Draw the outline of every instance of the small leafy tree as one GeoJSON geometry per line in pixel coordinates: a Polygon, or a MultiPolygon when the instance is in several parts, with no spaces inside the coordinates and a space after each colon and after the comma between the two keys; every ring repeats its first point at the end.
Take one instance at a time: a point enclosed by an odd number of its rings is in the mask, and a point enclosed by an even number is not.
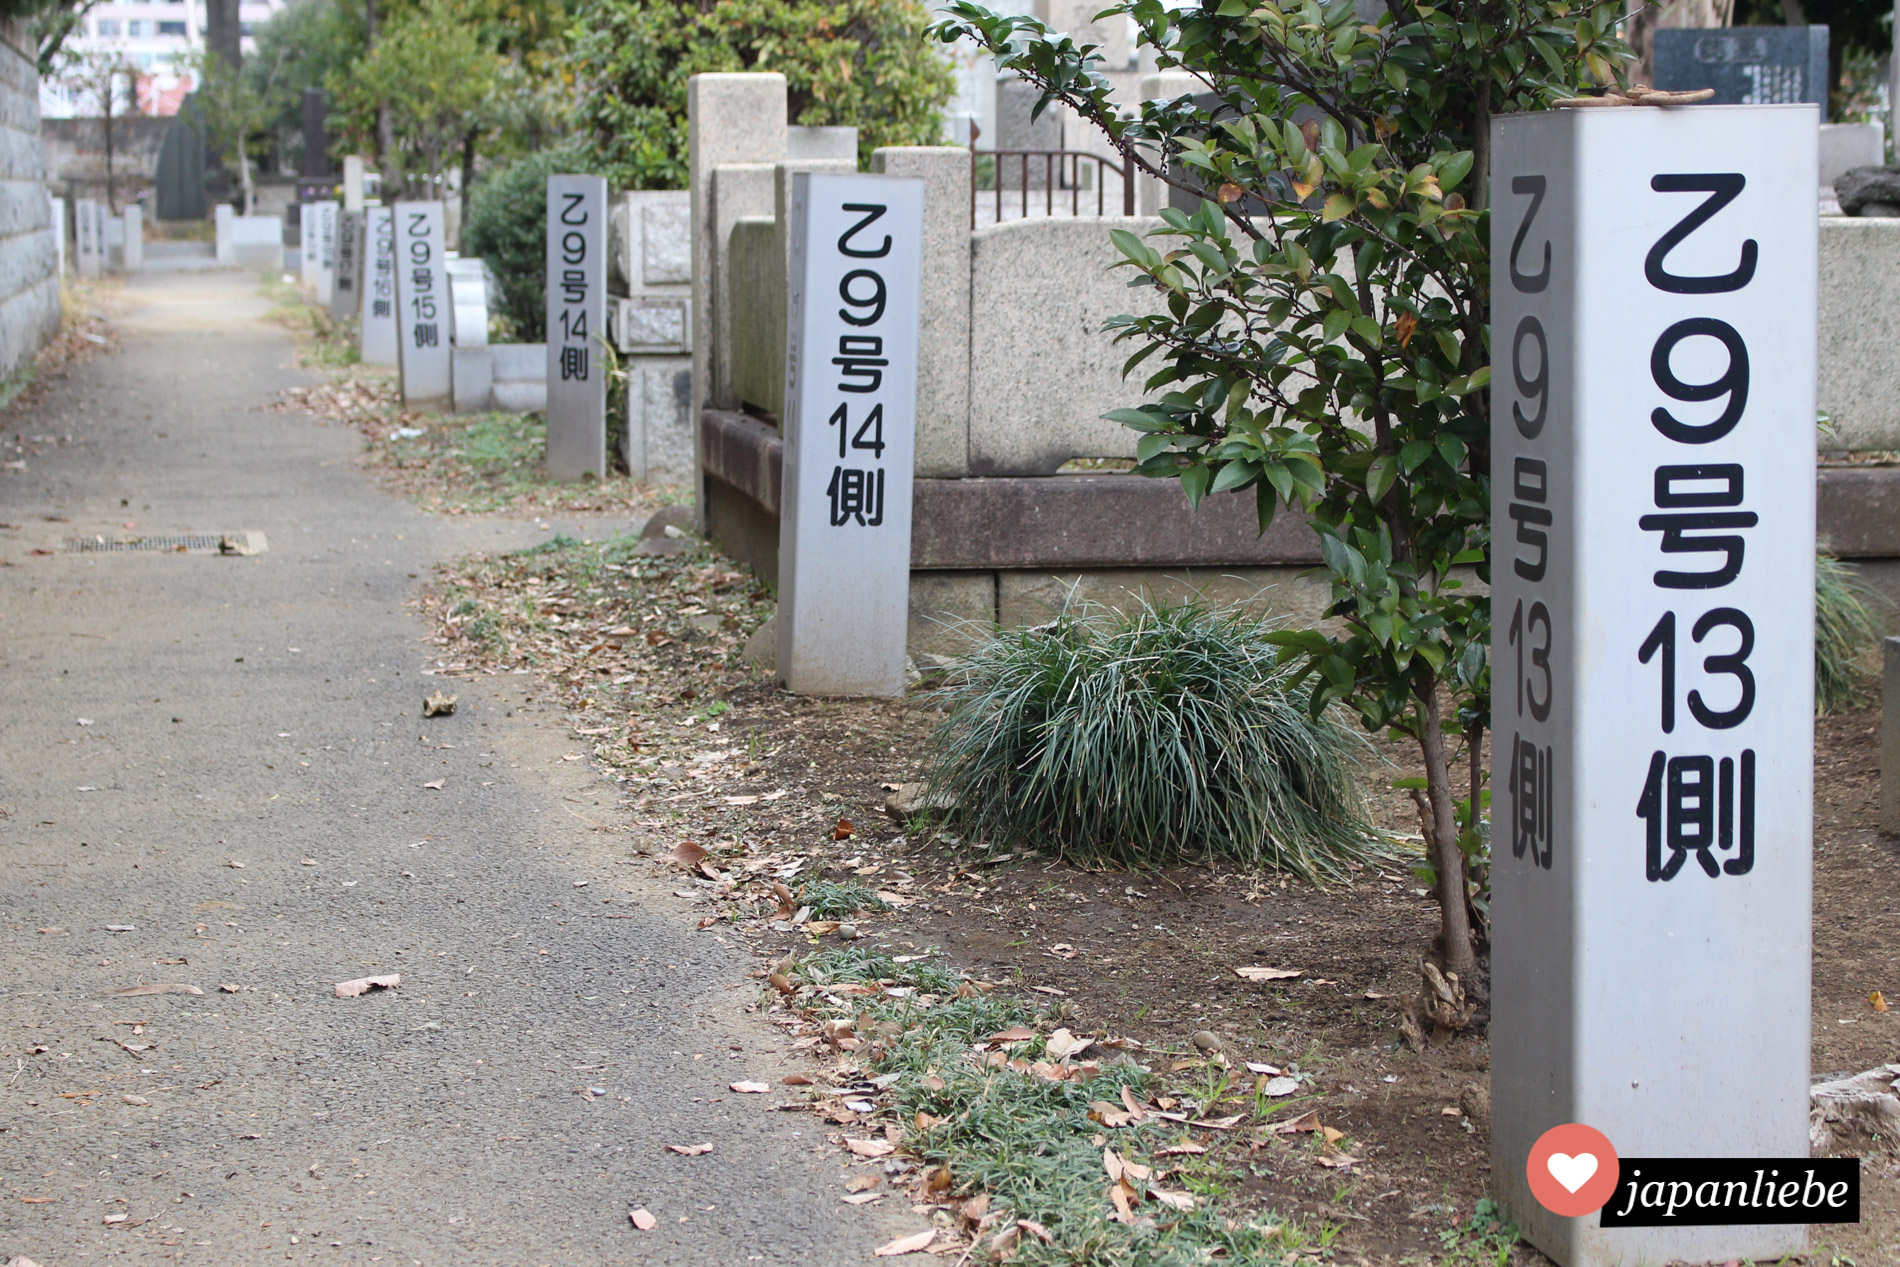
{"type": "Polygon", "coordinates": [[[1109,415],[1139,431],[1139,472],[1179,480],[1188,498],[1251,489],[1263,531],[1279,505],[1307,512],[1318,535],[1340,631],[1289,631],[1274,636],[1310,676],[1313,711],[1338,703],[1355,710],[1364,725],[1416,741],[1427,773],[1416,794],[1440,911],[1442,964],[1475,991],[1482,924],[1471,906],[1466,855],[1481,849],[1482,734],[1488,720],[1489,599],[1466,580],[1489,581],[1487,138],[1493,112],[1532,110],[1612,79],[1628,52],[1613,35],[1622,4],[1608,0],[1478,0],[1453,6],[1385,0],[1369,20],[1351,0],[1208,0],[1177,10],[1160,0],[1121,0],[1106,11],[1131,17],[1161,68],[1192,72],[1205,92],[1119,114],[1092,48],[1049,33],[1039,22],[956,0],[934,32],[945,41],[968,39],[1098,128],[1144,172],[1202,196],[1193,213],[1170,209],[1150,239],[1113,231],[1126,265],[1161,296],[1161,311],[1112,323],[1135,348],[1126,369],[1155,361],[1145,386],[1158,400],[1109,415]],[[1453,749],[1462,736],[1473,774],[1462,806],[1450,780],[1453,749]]]}
{"type": "Polygon", "coordinates": [[[191,54],[187,64],[197,78],[200,115],[208,129],[215,150],[220,157],[229,157],[237,166],[245,216],[254,211],[254,187],[251,156],[257,143],[266,133],[273,115],[273,104],[253,80],[214,51],[204,47],[191,54]]]}
{"type": "MultiPolygon", "coordinates": [[[[472,117],[484,106],[496,83],[501,59],[476,27],[467,22],[451,0],[428,0],[427,4],[392,19],[363,59],[329,77],[329,88],[347,110],[373,115],[379,106],[387,110],[412,191],[438,197],[441,177],[450,160],[460,154],[472,117]],[[416,181],[417,170],[426,175],[426,185],[416,181]]],[[[386,169],[392,156],[382,155],[386,169]]]]}
{"type": "Polygon", "coordinates": [[[578,125],[616,189],[684,189],[687,175],[687,79],[700,72],[777,71],[787,76],[792,124],[859,126],[861,156],[880,145],[936,144],[942,132],[941,107],[954,95],[954,77],[948,58],[922,38],[929,17],[921,0],[599,0],[584,11],[571,36],[572,68],[580,92],[578,125]]]}

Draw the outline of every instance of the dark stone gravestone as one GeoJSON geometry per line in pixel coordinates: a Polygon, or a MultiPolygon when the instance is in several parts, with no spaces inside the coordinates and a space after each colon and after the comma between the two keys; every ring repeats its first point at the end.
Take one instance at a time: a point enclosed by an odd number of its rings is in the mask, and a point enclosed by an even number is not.
{"type": "Polygon", "coordinates": [[[302,100],[303,156],[301,175],[305,177],[320,178],[331,175],[328,152],[327,123],[327,97],[321,88],[304,89],[302,100]]]}
{"type": "Polygon", "coordinates": [[[182,221],[203,219],[206,213],[206,150],[202,123],[199,118],[197,102],[195,97],[187,99],[162,136],[155,174],[156,219],[182,221]]]}
{"type": "Polygon", "coordinates": [[[1655,88],[1674,91],[1714,88],[1713,103],[1734,105],[1811,103],[1820,105],[1825,121],[1829,86],[1829,28],[1823,24],[1800,27],[1742,27],[1707,29],[1662,29],[1655,32],[1653,53],[1655,88]]]}

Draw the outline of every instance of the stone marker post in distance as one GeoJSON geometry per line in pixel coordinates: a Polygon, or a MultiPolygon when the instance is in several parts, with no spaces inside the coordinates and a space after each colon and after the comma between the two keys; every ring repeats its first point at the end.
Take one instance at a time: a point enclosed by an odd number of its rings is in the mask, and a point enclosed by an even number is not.
{"type": "Polygon", "coordinates": [[[901,695],[905,686],[923,220],[923,181],[919,178],[861,174],[795,173],[788,224],[790,263],[780,544],[779,673],[793,692],[822,695],[901,695]]]}
{"type": "Polygon", "coordinates": [[[346,210],[340,216],[337,227],[335,264],[329,315],[338,320],[358,315],[361,307],[360,299],[362,276],[361,260],[363,243],[364,215],[361,211],[352,212],[346,210]]]}
{"type": "Polygon", "coordinates": [[[95,201],[91,199],[78,199],[75,204],[75,263],[77,276],[81,278],[97,278],[101,273],[102,236],[99,232],[95,201]]]}
{"type": "Polygon", "coordinates": [[[1493,838],[1491,1083],[1493,1183],[1524,1235],[1566,1267],[1781,1257],[1805,1247],[1804,1225],[1614,1227],[1549,1213],[1529,1193],[1525,1164],[1535,1142],[1549,1127],[1577,1122],[1603,1132],[1622,1158],[1804,1158],[1808,1155],[1817,307],[1816,108],[1793,105],[1549,110],[1496,117],[1491,129],[1493,838]]]}
{"type": "Polygon", "coordinates": [[[324,201],[316,204],[317,242],[317,262],[315,284],[317,305],[327,309],[333,301],[337,259],[340,204],[334,201],[324,201]]]}
{"type": "Polygon", "coordinates": [[[395,278],[394,208],[384,206],[367,207],[364,213],[365,256],[363,270],[359,356],[364,364],[392,365],[398,363],[395,278]]]}
{"type": "Polygon", "coordinates": [[[444,259],[443,205],[438,201],[397,202],[393,208],[395,228],[396,320],[402,394],[405,404],[432,403],[446,408],[451,394],[451,365],[448,300],[444,259]]]}
{"type": "Polygon", "coordinates": [[[546,461],[549,474],[555,479],[572,480],[607,474],[606,421],[607,363],[604,358],[607,287],[607,185],[602,176],[556,175],[547,178],[547,426],[546,461]]]}

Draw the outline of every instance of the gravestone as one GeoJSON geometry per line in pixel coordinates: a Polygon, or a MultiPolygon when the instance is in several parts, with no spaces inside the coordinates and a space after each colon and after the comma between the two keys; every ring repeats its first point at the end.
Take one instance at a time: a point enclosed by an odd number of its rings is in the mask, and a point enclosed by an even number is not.
{"type": "Polygon", "coordinates": [[[1829,87],[1829,29],[1825,24],[1793,27],[1738,27],[1715,29],[1658,29],[1654,34],[1654,76],[1657,89],[1676,90],[1715,89],[1714,105],[1817,104],[1825,120],[1829,87]]]}
{"type": "Polygon", "coordinates": [[[604,359],[608,265],[606,183],[603,177],[575,175],[549,176],[547,191],[547,469],[554,478],[569,480],[606,475],[606,397],[608,365],[604,359]]]}
{"type": "MultiPolygon", "coordinates": [[[[995,104],[996,135],[990,145],[997,150],[1062,150],[1064,131],[1061,107],[1053,104],[1036,116],[1035,108],[1041,97],[1041,88],[1011,73],[997,76],[995,104]]],[[[995,179],[1002,189],[1047,189],[1052,172],[1061,186],[1060,164],[1043,157],[1003,156],[995,157],[995,179]]]]}
{"type": "Polygon", "coordinates": [[[1515,113],[1492,121],[1492,233],[1495,375],[1492,398],[1494,765],[1491,1087],[1492,1182],[1524,1235],[1565,1267],[1778,1257],[1803,1250],[1805,1225],[1624,1227],[1553,1214],[1531,1195],[1527,1164],[1546,1129],[1577,1122],[1607,1135],[1625,1169],[1661,1158],[1807,1158],[1809,1070],[1814,541],[1818,225],[1811,188],[1819,129],[1813,106],[1694,107],[1515,113]]]}
{"type": "Polygon", "coordinates": [[[780,542],[777,672],[794,692],[824,695],[901,695],[905,685],[923,223],[923,180],[914,177],[794,172],[787,228],[790,251],[780,542]]]}
{"type": "Polygon", "coordinates": [[[316,254],[315,289],[317,306],[328,308],[333,301],[340,206],[336,201],[326,200],[315,204],[316,232],[316,254]]]}
{"type": "Polygon", "coordinates": [[[327,119],[327,96],[321,88],[305,88],[302,93],[301,108],[303,151],[300,176],[322,180],[331,174],[328,152],[327,119]]]}
{"type": "Polygon", "coordinates": [[[104,249],[104,238],[98,213],[98,204],[92,199],[79,199],[75,206],[75,241],[76,273],[79,278],[97,278],[101,274],[104,249]]]}
{"type": "Polygon", "coordinates": [[[361,309],[362,259],[364,224],[364,214],[360,211],[346,211],[339,218],[335,239],[335,259],[330,307],[330,315],[336,319],[357,317],[361,309]]]}
{"type": "Polygon", "coordinates": [[[398,363],[395,270],[396,264],[393,208],[388,207],[369,207],[364,214],[365,238],[359,356],[364,364],[393,365],[398,363]]]}
{"type": "Polygon", "coordinates": [[[204,216],[206,201],[205,174],[207,165],[204,138],[204,126],[195,94],[185,102],[164,130],[156,163],[154,186],[155,214],[159,220],[198,220],[204,216]]]}
{"type": "Polygon", "coordinates": [[[364,206],[365,160],[361,155],[350,155],[345,157],[343,169],[343,200],[345,211],[353,213],[362,211],[364,206]]]}
{"type": "Polygon", "coordinates": [[[401,202],[394,205],[397,336],[403,402],[448,406],[451,395],[451,364],[444,259],[443,207],[439,201],[401,202]]]}

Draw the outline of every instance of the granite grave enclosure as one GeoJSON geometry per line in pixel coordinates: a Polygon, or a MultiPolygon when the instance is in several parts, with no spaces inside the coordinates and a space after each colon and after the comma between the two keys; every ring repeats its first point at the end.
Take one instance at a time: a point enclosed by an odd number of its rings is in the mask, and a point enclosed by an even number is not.
{"type": "MultiPolygon", "coordinates": [[[[1115,602],[1140,589],[1165,597],[1200,590],[1219,600],[1255,600],[1297,622],[1317,622],[1329,600],[1325,584],[1306,573],[1320,563],[1315,537],[1299,516],[1282,514],[1261,538],[1248,499],[1212,497],[1193,513],[1173,484],[1114,473],[1057,473],[1075,459],[1132,458],[1135,434],[1101,416],[1139,396],[1118,372],[1126,353],[1101,332],[1103,322],[1146,301],[1117,275],[1108,227],[1145,232],[1159,224],[1149,217],[1035,217],[970,228],[970,151],[946,147],[881,149],[871,170],[922,176],[926,185],[909,645],[913,652],[948,652],[961,645],[959,618],[1039,624],[1068,593],[1115,602]]],[[[770,74],[699,75],[690,84],[692,284],[688,303],[701,512],[709,535],[768,579],[777,577],[783,450],[776,416],[782,403],[787,251],[778,224],[794,170],[850,170],[852,162],[790,157],[783,80],[770,74]]],[[[1900,220],[1828,218],[1819,221],[1819,404],[1836,430],[1830,448],[1900,449],[1900,220]]],[[[1900,472],[1874,467],[1823,468],[1816,479],[1819,536],[1878,589],[1900,599],[1900,472]]],[[[1171,75],[1144,78],[1143,96],[1173,95],[1183,87],[1171,75]]],[[[1142,187],[1140,206],[1155,206],[1159,192],[1142,187]]],[[[1899,633],[1900,611],[1881,615],[1899,633]]]]}

